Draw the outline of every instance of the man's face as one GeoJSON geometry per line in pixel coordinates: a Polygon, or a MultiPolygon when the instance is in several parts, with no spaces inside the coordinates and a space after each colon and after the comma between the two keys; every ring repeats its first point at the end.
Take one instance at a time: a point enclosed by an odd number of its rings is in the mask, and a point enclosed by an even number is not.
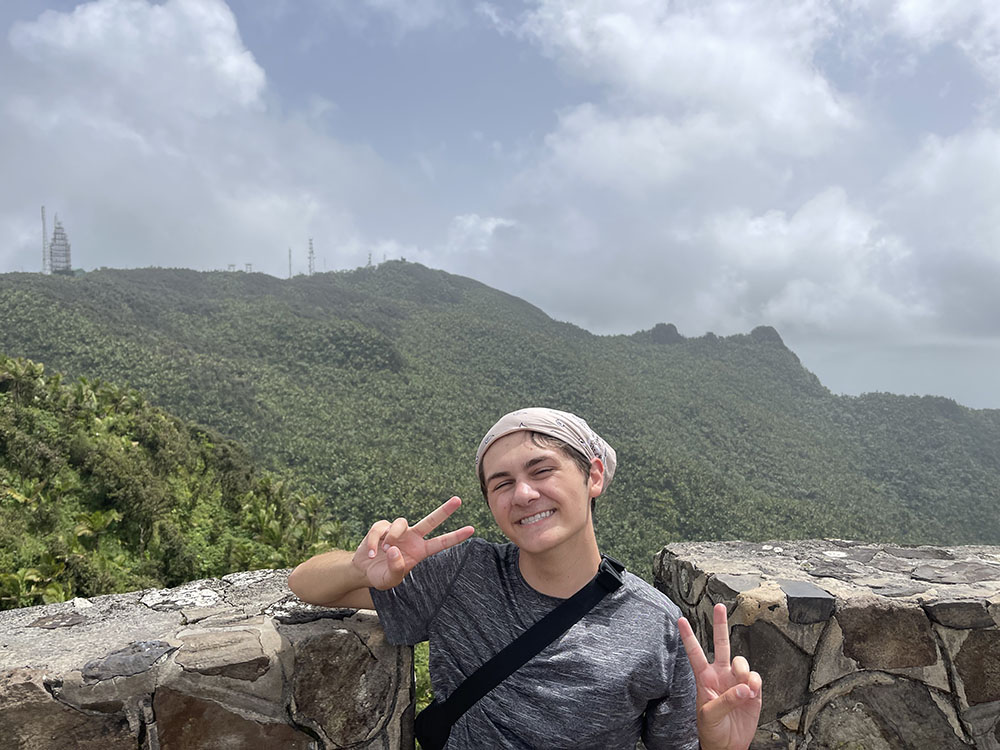
{"type": "Polygon", "coordinates": [[[491,445],[482,459],[487,501],[498,525],[506,536],[524,552],[531,554],[543,553],[565,546],[569,549],[593,539],[593,529],[590,511],[590,499],[599,495],[603,487],[603,467],[599,459],[594,460],[587,475],[558,448],[536,446],[528,432],[520,431],[504,436],[491,445]]]}

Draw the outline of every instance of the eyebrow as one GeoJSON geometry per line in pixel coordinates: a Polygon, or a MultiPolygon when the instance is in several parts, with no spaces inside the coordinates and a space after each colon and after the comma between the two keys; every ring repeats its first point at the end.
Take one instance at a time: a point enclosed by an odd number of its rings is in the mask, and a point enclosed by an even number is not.
{"type": "MultiPolygon", "coordinates": [[[[528,469],[536,465],[552,458],[555,455],[549,453],[529,460],[523,465],[523,468],[528,469]]],[[[502,477],[510,476],[510,472],[506,471],[500,471],[494,473],[487,478],[485,483],[488,484],[495,479],[502,477]]]]}

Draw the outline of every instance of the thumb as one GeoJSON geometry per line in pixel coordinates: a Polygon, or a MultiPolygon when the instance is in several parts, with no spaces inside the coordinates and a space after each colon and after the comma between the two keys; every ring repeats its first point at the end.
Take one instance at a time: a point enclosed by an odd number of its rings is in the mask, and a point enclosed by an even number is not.
{"type": "Polygon", "coordinates": [[[751,687],[744,683],[740,683],[713,699],[705,703],[701,708],[701,713],[704,721],[710,724],[716,724],[721,722],[733,711],[744,707],[759,698],[759,692],[755,694],[751,687]]]}

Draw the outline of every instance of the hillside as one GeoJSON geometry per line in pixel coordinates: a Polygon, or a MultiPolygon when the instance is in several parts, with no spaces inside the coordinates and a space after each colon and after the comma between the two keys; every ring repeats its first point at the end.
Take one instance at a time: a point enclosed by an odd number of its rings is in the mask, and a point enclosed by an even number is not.
{"type": "Polygon", "coordinates": [[[256,460],[274,471],[290,471],[325,500],[349,537],[356,537],[378,516],[419,515],[454,493],[466,499],[460,523],[473,522],[486,537],[496,537],[470,465],[482,432],[502,413],[523,405],[548,405],[581,413],[618,449],[621,468],[608,496],[598,507],[598,532],[603,546],[645,573],[651,551],[672,540],[836,536],[905,542],[1000,543],[1000,410],[970,410],[945,399],[874,394],[857,398],[834,396],[802,365],[773,329],[759,328],[747,335],[685,339],[665,324],[630,336],[601,337],[549,318],[540,309],[476,282],[405,262],[284,280],[257,274],[156,269],[94,272],[75,278],[21,274],[0,275],[0,353],[30,358],[73,377],[98,378],[140,391],[153,403],[247,445],[256,460]]]}
{"type": "Polygon", "coordinates": [[[0,356],[0,609],[183,582],[245,569],[287,566],[307,555],[341,541],[339,525],[330,522],[318,497],[304,495],[277,477],[255,471],[244,450],[210,431],[190,425],[149,404],[140,393],[82,379],[66,384],[60,375],[47,373],[41,364],[0,356]]]}

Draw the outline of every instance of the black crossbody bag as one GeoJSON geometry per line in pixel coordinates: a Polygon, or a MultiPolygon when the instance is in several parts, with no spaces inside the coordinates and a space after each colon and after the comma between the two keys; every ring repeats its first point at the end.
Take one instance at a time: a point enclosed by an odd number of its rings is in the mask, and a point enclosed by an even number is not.
{"type": "Polygon", "coordinates": [[[619,588],[623,582],[624,565],[609,556],[602,555],[602,561],[597,574],[587,585],[555,608],[490,659],[459,685],[444,702],[433,701],[416,717],[414,725],[415,734],[423,750],[441,750],[447,742],[453,725],[469,708],[578,621],[609,593],[619,588]]]}

